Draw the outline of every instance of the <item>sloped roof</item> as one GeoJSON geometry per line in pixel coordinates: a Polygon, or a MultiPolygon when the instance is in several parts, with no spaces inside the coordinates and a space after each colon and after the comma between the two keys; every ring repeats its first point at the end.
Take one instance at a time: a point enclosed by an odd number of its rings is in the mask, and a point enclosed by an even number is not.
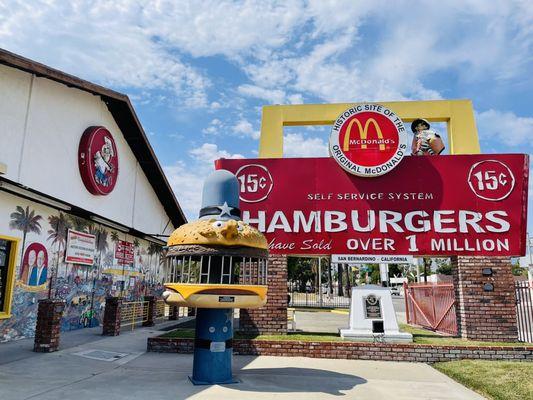
{"type": "Polygon", "coordinates": [[[172,222],[176,227],[188,222],[168,182],[127,95],[115,91],[68,74],[0,48],[0,64],[8,66],[33,74],[38,77],[43,77],[77,89],[82,90],[101,97],[112,115],[152,187],[172,222]]]}

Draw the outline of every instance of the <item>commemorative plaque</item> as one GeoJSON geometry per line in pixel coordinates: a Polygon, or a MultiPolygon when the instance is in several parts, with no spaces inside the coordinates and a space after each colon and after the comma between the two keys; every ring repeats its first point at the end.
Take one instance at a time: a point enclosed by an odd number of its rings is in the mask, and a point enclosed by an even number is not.
{"type": "Polygon", "coordinates": [[[339,329],[340,336],[346,340],[375,342],[378,340],[382,342],[399,343],[412,342],[412,334],[405,332],[400,332],[392,300],[391,293],[389,288],[370,284],[353,287],[350,307],[349,328],[339,329]]]}
{"type": "Polygon", "coordinates": [[[364,298],[364,302],[365,316],[366,319],[381,319],[382,317],[381,309],[380,298],[372,294],[370,294],[364,298]]]}

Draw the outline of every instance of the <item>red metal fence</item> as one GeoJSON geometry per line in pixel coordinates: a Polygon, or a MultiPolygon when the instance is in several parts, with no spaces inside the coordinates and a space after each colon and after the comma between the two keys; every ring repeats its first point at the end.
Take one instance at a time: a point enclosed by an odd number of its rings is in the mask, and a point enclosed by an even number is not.
{"type": "Polygon", "coordinates": [[[452,283],[428,283],[410,284],[408,285],[404,283],[407,323],[420,326],[437,332],[454,335],[458,333],[457,325],[454,288],[452,283]]]}

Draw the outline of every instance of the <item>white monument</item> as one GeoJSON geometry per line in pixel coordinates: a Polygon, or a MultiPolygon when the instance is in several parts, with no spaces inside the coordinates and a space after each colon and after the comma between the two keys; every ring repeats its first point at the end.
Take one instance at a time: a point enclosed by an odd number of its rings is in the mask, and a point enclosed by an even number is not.
{"type": "Polygon", "coordinates": [[[392,301],[391,293],[388,288],[375,285],[365,285],[352,288],[352,294],[349,320],[351,324],[349,328],[339,330],[341,337],[348,340],[359,341],[399,343],[397,342],[412,342],[412,337],[411,333],[401,332],[400,333],[392,301]]]}

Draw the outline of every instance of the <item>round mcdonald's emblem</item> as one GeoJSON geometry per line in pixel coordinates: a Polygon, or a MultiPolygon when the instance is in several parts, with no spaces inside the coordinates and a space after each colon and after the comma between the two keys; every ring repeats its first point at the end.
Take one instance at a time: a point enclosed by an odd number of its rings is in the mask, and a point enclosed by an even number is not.
{"type": "Polygon", "coordinates": [[[403,122],[394,112],[379,104],[360,104],[345,110],[337,119],[333,125],[329,141],[330,153],[340,166],[348,172],[355,175],[365,177],[373,177],[382,175],[388,172],[398,165],[405,155],[407,147],[407,134],[403,122]]]}

